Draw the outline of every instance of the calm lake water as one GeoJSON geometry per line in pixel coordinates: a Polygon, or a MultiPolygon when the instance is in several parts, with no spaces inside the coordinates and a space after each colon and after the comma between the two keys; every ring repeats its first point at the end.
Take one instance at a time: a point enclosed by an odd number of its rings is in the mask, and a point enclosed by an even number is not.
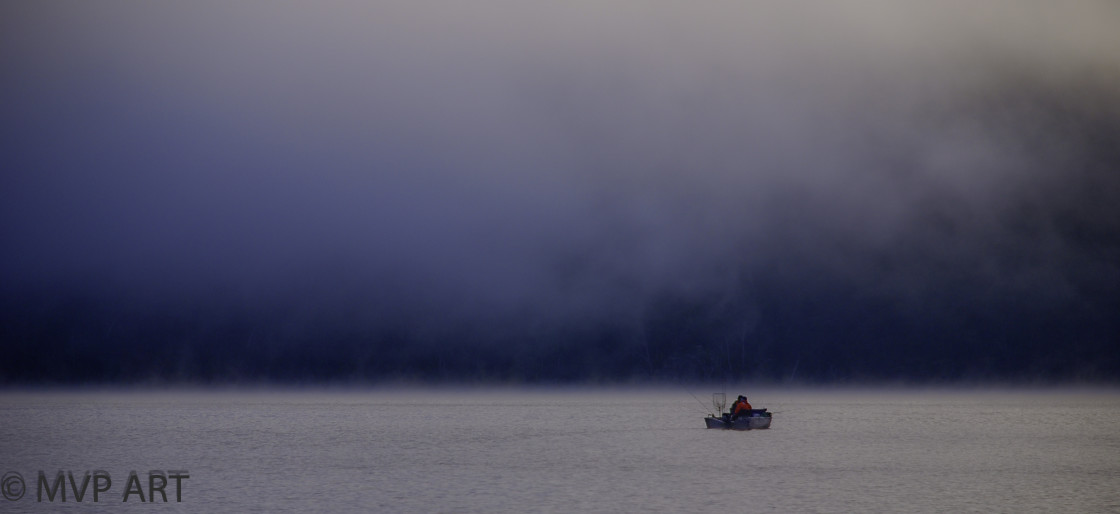
{"type": "MultiPolygon", "coordinates": [[[[26,485],[24,496],[15,502],[0,498],[0,511],[7,512],[618,512],[946,512],[1120,512],[1120,394],[1116,391],[906,392],[745,390],[753,405],[775,411],[772,429],[740,432],[704,429],[704,409],[690,393],[707,402],[709,391],[660,389],[639,391],[483,391],[19,393],[0,393],[0,473],[19,472],[26,485]],[[89,488],[81,504],[70,491],[66,502],[36,502],[38,470],[52,480],[59,470],[73,471],[79,485],[85,471],[102,470],[111,476],[111,488],[93,504],[89,488]],[[137,493],[122,502],[130,470],[136,470],[146,497],[149,470],[186,470],[181,503],[176,503],[174,481],[167,487],[169,503],[141,504],[137,493]]],[[[4,489],[14,494],[19,488],[7,482],[4,489]]]]}

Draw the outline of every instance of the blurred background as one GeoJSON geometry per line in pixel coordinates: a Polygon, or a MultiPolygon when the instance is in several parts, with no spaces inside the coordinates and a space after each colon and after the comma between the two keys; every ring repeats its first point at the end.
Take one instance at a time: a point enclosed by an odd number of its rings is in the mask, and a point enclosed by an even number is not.
{"type": "Polygon", "coordinates": [[[1120,370],[1120,9],[1111,1],[1039,2],[697,2],[337,1],[318,2],[4,2],[0,10],[0,383],[15,385],[103,383],[373,383],[388,382],[591,383],[748,381],[766,383],[1116,383],[1120,370]]]}

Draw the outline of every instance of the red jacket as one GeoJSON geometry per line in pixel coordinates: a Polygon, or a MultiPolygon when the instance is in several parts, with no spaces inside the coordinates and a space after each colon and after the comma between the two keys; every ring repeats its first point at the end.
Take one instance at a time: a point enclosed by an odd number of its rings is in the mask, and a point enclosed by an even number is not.
{"type": "Polygon", "coordinates": [[[733,408],[733,414],[736,415],[745,414],[749,414],[752,408],[752,406],[746,401],[737,401],[733,408]]]}

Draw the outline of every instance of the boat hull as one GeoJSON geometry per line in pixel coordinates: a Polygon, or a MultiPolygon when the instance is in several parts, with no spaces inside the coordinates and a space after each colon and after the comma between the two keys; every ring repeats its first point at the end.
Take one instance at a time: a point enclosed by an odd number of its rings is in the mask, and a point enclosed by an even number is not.
{"type": "Polygon", "coordinates": [[[753,429],[766,429],[770,428],[772,418],[770,413],[765,412],[747,417],[741,417],[733,421],[728,419],[711,416],[705,418],[705,422],[708,429],[752,430],[753,429]]]}

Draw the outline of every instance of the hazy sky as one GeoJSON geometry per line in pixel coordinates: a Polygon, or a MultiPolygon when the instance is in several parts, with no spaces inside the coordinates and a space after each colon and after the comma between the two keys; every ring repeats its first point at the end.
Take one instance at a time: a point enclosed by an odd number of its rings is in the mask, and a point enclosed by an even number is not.
{"type": "Polygon", "coordinates": [[[947,275],[991,280],[985,290],[1062,292],[1072,265],[1086,266],[1117,284],[1117,263],[1069,246],[1063,231],[1071,223],[1114,244],[1118,225],[1116,152],[1102,165],[1094,151],[1108,152],[1093,127],[1117,127],[1120,104],[1120,7],[1112,1],[903,2],[413,1],[297,2],[5,2],[0,5],[0,245],[0,282],[19,288],[82,284],[142,294],[175,294],[223,289],[256,298],[309,289],[382,291],[403,301],[474,315],[525,306],[553,313],[616,310],[655,292],[718,291],[755,273],[792,273],[791,281],[850,280],[902,297],[934,286],[947,275]]]}

